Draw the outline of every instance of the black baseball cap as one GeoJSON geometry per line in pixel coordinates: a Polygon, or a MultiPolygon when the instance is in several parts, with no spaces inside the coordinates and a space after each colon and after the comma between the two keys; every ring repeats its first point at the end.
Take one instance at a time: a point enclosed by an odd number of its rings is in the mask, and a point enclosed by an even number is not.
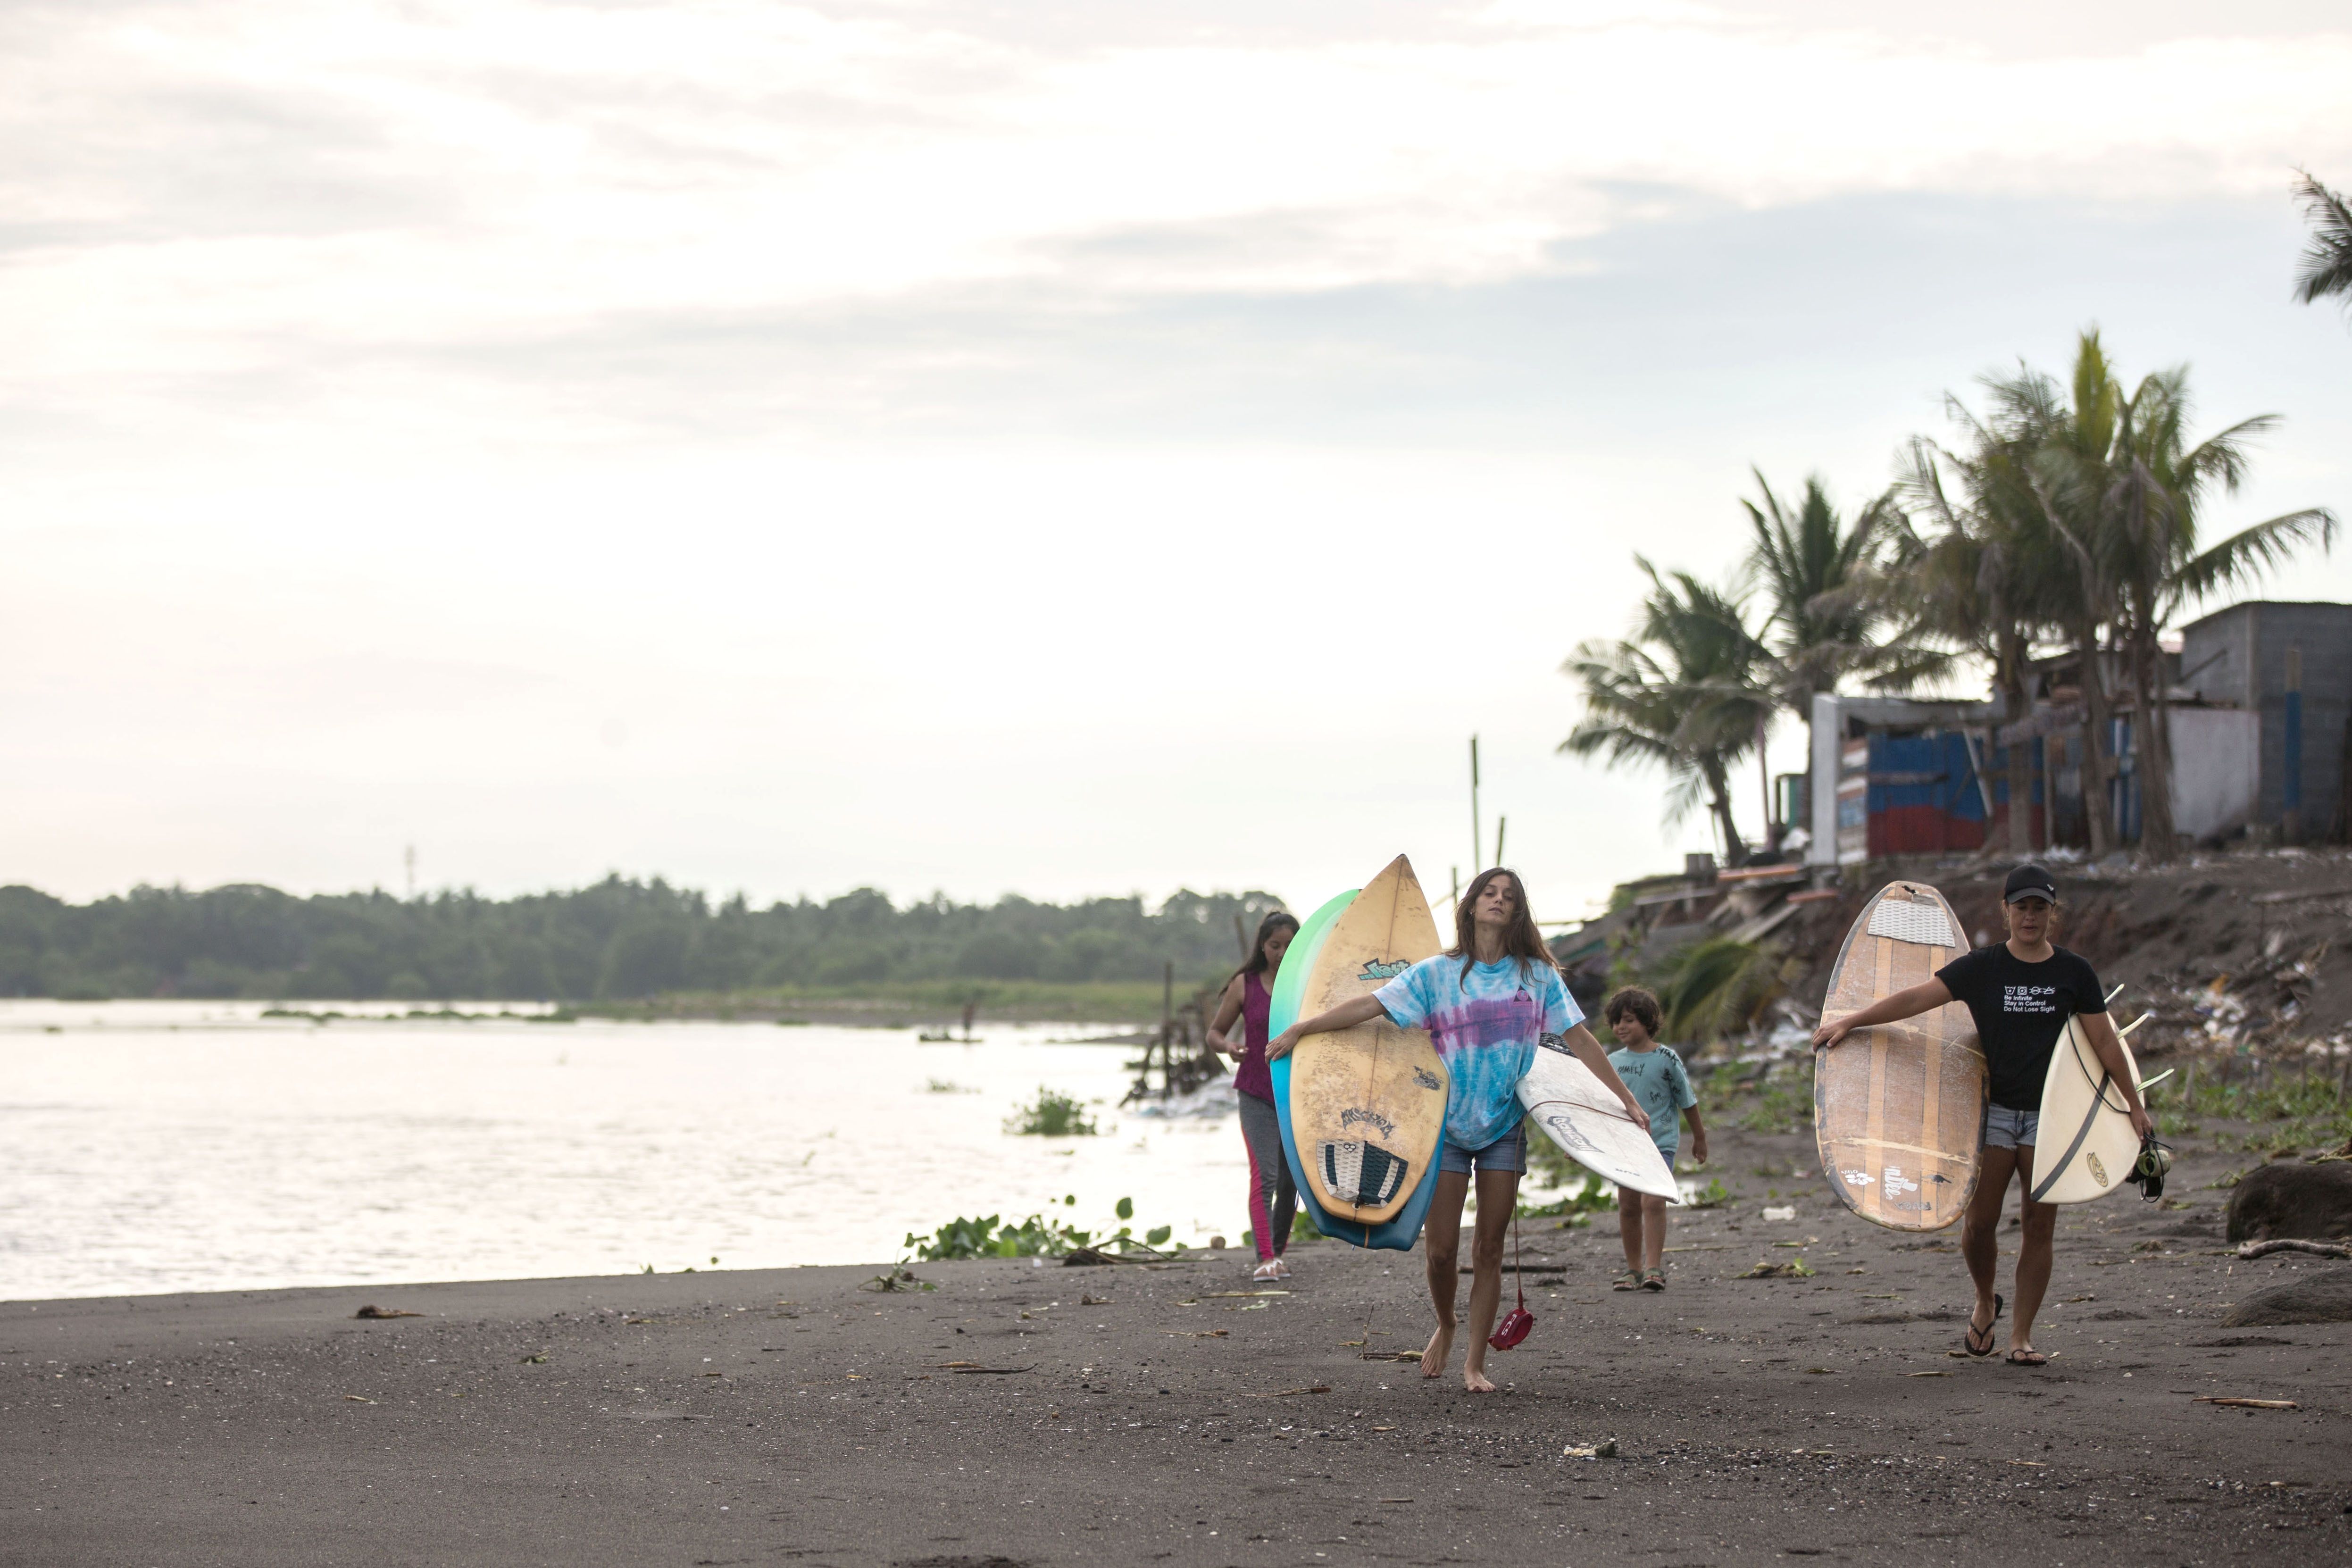
{"type": "Polygon", "coordinates": [[[2057,898],[2056,884],[2049,872],[2035,864],[2020,865],[2009,874],[2004,886],[2003,903],[2014,903],[2023,897],[2039,896],[2054,904],[2057,898]]]}

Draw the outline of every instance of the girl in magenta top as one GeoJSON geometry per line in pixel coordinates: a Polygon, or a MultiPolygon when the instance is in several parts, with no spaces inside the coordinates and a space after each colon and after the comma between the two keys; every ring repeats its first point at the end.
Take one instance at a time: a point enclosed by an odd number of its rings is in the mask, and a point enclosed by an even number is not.
{"type": "Polygon", "coordinates": [[[1283,1259],[1297,1207],[1297,1194],[1284,1152],[1266,1057],[1271,986],[1298,923],[1290,914],[1275,910],[1262,919],[1250,958],[1226,984],[1206,1037],[1211,1048],[1237,1058],[1234,1086],[1238,1093],[1242,1130],[1250,1167],[1249,1206],[1253,1238],[1260,1262],[1252,1278],[1262,1280],[1287,1279],[1290,1272],[1283,1259]],[[1226,1035],[1237,1020],[1243,1024],[1243,1038],[1237,1043],[1226,1035]]]}

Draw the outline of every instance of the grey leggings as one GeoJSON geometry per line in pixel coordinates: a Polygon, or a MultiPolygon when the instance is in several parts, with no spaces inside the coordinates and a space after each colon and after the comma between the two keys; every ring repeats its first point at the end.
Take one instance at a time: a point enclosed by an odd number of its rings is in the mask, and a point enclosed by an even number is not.
{"type": "Polygon", "coordinates": [[[1255,1248],[1262,1262],[1286,1251],[1297,1209],[1297,1194],[1283,1148],[1276,1107],[1246,1092],[1238,1096],[1241,1126],[1252,1171],[1248,1206],[1255,1248]]]}

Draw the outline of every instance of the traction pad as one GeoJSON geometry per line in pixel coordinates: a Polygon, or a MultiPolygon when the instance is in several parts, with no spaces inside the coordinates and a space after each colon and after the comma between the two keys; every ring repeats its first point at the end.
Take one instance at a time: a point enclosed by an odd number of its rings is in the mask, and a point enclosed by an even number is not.
{"type": "Polygon", "coordinates": [[[1408,1169],[1408,1163],[1374,1145],[1359,1141],[1327,1141],[1318,1147],[1325,1186],[1335,1199],[1359,1207],[1378,1207],[1390,1202],[1402,1186],[1408,1169]]]}
{"type": "Polygon", "coordinates": [[[1942,907],[1932,901],[1914,902],[1887,898],[1878,903],[1866,928],[1869,934],[1888,937],[1895,941],[1949,949],[1958,945],[1950,921],[1942,907]]]}

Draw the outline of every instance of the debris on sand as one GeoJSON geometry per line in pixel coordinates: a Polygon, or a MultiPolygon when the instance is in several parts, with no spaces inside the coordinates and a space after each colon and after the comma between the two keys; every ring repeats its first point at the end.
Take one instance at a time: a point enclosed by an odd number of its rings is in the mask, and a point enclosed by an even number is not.
{"type": "Polygon", "coordinates": [[[1618,1441],[1612,1437],[1588,1445],[1569,1445],[1563,1450],[1562,1458],[1583,1459],[1601,1459],[1617,1458],[1619,1453],[1618,1441]]]}
{"type": "Polygon", "coordinates": [[[2199,1396],[2194,1402],[2221,1406],[2276,1410],[2299,1410],[2299,1405],[2295,1401],[2237,1397],[2213,1396],[2199,1396]]]}
{"type": "Polygon", "coordinates": [[[1738,1278],[1744,1279],[1801,1279],[1813,1277],[1816,1271],[1809,1268],[1801,1257],[1780,1263],[1761,1260],[1752,1268],[1738,1278]]]}
{"type": "Polygon", "coordinates": [[[424,1316],[421,1312],[407,1310],[384,1308],[371,1304],[361,1307],[352,1316],[358,1320],[384,1320],[424,1316]]]}
{"type": "Polygon", "coordinates": [[[2248,1242],[2240,1247],[2236,1255],[2242,1259],[2251,1259],[2278,1252],[2288,1251],[2309,1254],[2329,1258],[2352,1260],[2352,1244],[2318,1242],[2283,1238],[2258,1242],[2248,1242]]]}
{"type": "Polygon", "coordinates": [[[1360,1359],[1364,1361],[1419,1363],[1423,1359],[1423,1352],[1419,1351],[1367,1351],[1360,1353],[1360,1359]]]}

